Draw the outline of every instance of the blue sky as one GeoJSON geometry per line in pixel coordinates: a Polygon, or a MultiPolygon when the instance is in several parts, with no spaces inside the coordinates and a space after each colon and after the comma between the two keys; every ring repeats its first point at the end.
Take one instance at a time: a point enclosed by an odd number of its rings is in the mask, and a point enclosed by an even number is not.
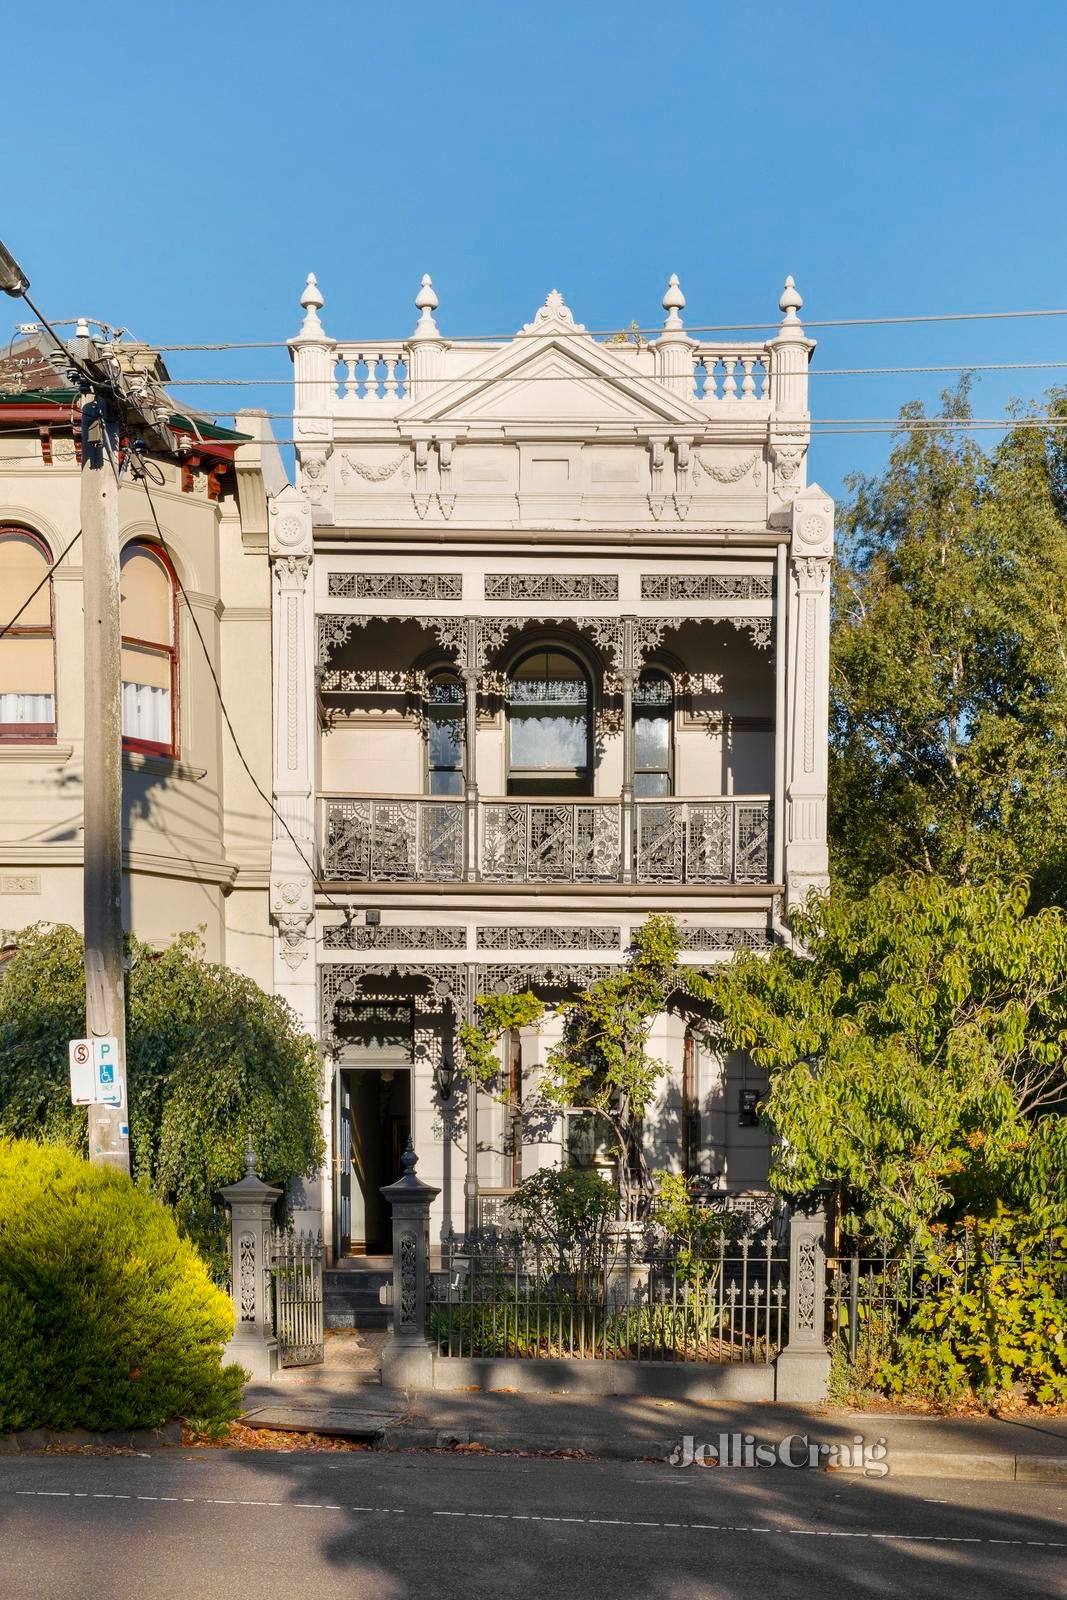
{"type": "MultiPolygon", "coordinates": [[[[1063,4],[1036,0],[1015,8],[956,0],[787,4],[774,0],[649,5],[475,0],[397,5],[186,2],[179,8],[116,5],[102,11],[62,2],[42,13],[20,6],[5,17],[5,105],[23,152],[5,173],[0,235],[24,264],[45,314],[101,316],[155,342],[281,339],[297,330],[299,288],[312,268],[326,293],[325,326],[338,337],[399,337],[411,330],[419,276],[429,270],[442,301],[437,320],[446,334],[512,331],[558,286],[580,320],[597,329],[656,322],[668,273],[680,273],[690,323],[769,321],[786,272],[794,273],[810,318],[1058,306],[1067,303],[1067,208],[1064,203],[1067,54],[1063,4]]],[[[815,361],[825,367],[1067,359],[1067,318],[822,332],[815,361]]],[[[934,403],[946,377],[813,379],[812,410],[823,417],[888,416],[913,395],[934,403]]],[[[887,437],[844,437],[816,441],[810,472],[835,494],[849,469],[874,470],[890,448],[887,437]]],[[[174,376],[288,377],[284,350],[170,357],[174,376]]],[[[1010,395],[1034,396],[1067,374],[988,374],[977,387],[977,412],[998,415],[1010,395]]],[[[212,406],[289,403],[284,390],[185,392],[212,406]]]]}

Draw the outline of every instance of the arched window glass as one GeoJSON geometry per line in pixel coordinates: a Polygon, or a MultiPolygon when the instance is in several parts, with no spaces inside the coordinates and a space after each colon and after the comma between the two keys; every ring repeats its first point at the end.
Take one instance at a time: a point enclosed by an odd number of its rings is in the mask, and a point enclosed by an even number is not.
{"type": "Polygon", "coordinates": [[[121,657],[122,701],[122,734],[128,748],[176,755],[175,707],[177,683],[177,664],[175,586],[172,570],[162,552],[146,544],[131,544],[122,553],[120,584],[122,644],[121,657]]]}
{"type": "Polygon", "coordinates": [[[634,732],[634,792],[636,797],[669,797],[673,792],[673,740],[674,696],[670,678],[662,671],[649,669],[642,672],[635,688],[633,704],[634,732]]]}
{"type": "Polygon", "coordinates": [[[464,730],[465,696],[463,683],[454,672],[440,671],[430,675],[427,696],[426,744],[427,750],[427,791],[433,795],[462,795],[464,791],[464,730]]]}
{"type": "Polygon", "coordinates": [[[17,620],[0,641],[0,740],[54,738],[56,729],[54,611],[51,579],[46,580],[52,557],[46,544],[37,535],[18,527],[3,526],[0,535],[0,625],[17,615],[17,620]]]}
{"type": "Polygon", "coordinates": [[[591,793],[591,686],[587,672],[576,658],[561,650],[541,648],[522,657],[511,671],[508,689],[509,756],[508,793],[515,795],[579,795],[591,793]]]}

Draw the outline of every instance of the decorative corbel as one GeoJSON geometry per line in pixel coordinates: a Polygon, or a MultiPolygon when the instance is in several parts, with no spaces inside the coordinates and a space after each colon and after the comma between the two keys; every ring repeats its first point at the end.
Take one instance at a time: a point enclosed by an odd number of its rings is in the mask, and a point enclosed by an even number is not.
{"type": "Polygon", "coordinates": [[[428,441],[424,439],[414,440],[415,487],[413,496],[416,512],[420,518],[425,518],[430,502],[430,494],[428,488],[428,462],[429,448],[428,441]]]}
{"type": "Polygon", "coordinates": [[[674,496],[675,510],[680,520],[684,520],[687,516],[691,501],[691,483],[690,479],[691,461],[691,447],[689,439],[677,438],[673,440],[676,465],[676,486],[674,496]]]}
{"type": "Polygon", "coordinates": [[[649,442],[651,481],[651,491],[649,497],[649,505],[652,516],[658,520],[662,514],[666,499],[664,484],[665,440],[652,438],[649,442]]]}
{"type": "Polygon", "coordinates": [[[443,516],[447,519],[451,516],[455,501],[452,479],[453,441],[439,438],[436,442],[438,457],[439,483],[438,502],[443,516]]]}

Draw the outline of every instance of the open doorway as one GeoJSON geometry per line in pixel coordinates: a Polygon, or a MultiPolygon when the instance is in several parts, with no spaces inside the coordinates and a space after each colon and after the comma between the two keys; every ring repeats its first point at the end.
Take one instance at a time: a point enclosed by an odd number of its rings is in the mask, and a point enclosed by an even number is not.
{"type": "Polygon", "coordinates": [[[402,1175],[401,1159],[410,1133],[412,1108],[413,1013],[410,1003],[357,1003],[346,1006],[340,1017],[342,1040],[335,1081],[335,1173],[334,1244],[336,1257],[387,1255],[392,1250],[390,1208],[380,1191],[402,1175]]]}
{"type": "Polygon", "coordinates": [[[402,1176],[401,1158],[409,1137],[411,1116],[411,1077],[408,1065],[392,1067],[359,1068],[349,1072],[351,1132],[351,1235],[348,1252],[359,1255],[381,1255],[391,1253],[391,1210],[380,1190],[402,1176]]]}

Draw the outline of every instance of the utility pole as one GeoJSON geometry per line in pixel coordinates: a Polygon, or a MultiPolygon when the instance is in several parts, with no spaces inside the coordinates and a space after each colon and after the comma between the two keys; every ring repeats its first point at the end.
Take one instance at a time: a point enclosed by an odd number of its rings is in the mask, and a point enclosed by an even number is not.
{"type": "Polygon", "coordinates": [[[120,421],[144,431],[134,448],[143,451],[147,443],[174,455],[177,441],[168,426],[166,396],[145,378],[134,396],[114,349],[80,336],[66,346],[29,298],[29,278],[0,242],[0,291],[24,300],[53,339],[62,365],[74,370],[85,395],[82,408],[81,532],[83,543],[84,658],[84,952],[87,1034],[92,1040],[116,1039],[118,1056],[110,1069],[120,1089],[116,1104],[89,1104],[89,1160],[130,1172],[128,1091],[126,1078],[122,899],[121,636],[118,496],[120,421]]]}
{"type": "Polygon", "coordinates": [[[121,835],[121,641],[119,573],[118,454],[119,432],[107,392],[99,389],[83,401],[80,503],[83,555],[84,648],[84,951],[87,1033],[90,1038],[116,1037],[118,1044],[116,1075],[122,1086],[119,1105],[89,1104],[89,1160],[130,1171],[124,1008],[121,835]]]}

